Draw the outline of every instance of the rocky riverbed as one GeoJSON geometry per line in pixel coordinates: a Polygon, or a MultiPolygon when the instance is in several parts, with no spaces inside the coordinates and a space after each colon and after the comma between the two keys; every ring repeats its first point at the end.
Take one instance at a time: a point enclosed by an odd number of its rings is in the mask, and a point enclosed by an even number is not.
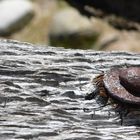
{"type": "Polygon", "coordinates": [[[0,132],[1,140],[7,140],[11,139],[22,140],[32,139],[49,140],[91,140],[95,139],[102,140],[113,140],[117,139],[122,140],[133,140],[131,139],[140,140],[140,129],[139,110],[129,114],[123,118],[123,125],[121,125],[119,114],[115,113],[113,106],[109,105],[103,108],[99,108],[99,106],[95,100],[85,100],[84,97],[91,89],[92,91],[91,79],[97,75],[100,70],[106,71],[113,67],[122,67],[127,65],[140,66],[140,55],[126,52],[96,52],[92,50],[74,50],[61,48],[37,46],[31,44],[8,40],[0,40],[0,102],[1,100],[0,109],[0,132]]]}
{"type": "MultiPolygon", "coordinates": [[[[113,12],[109,18],[112,22],[113,19],[113,25],[118,26],[122,25],[121,30],[110,25],[107,18],[99,18],[92,16],[89,18],[80,14],[77,9],[71,8],[65,1],[69,1],[67,0],[21,0],[23,1],[15,0],[0,0],[0,7],[1,11],[0,16],[0,38],[8,38],[37,44],[41,44],[50,45],[58,47],[75,48],[83,49],[106,50],[104,51],[111,50],[119,50],[135,52],[139,52],[140,50],[139,43],[140,45],[140,34],[138,30],[131,28],[127,30],[125,25],[120,23],[124,22],[117,23],[121,20],[116,20],[113,12]]],[[[140,24],[134,24],[130,23],[131,26],[135,25],[138,29],[140,24]]],[[[120,8],[125,9],[125,6],[120,8]]],[[[118,0],[115,2],[119,4],[118,0]]],[[[136,14],[136,10],[134,13],[136,14]]]]}

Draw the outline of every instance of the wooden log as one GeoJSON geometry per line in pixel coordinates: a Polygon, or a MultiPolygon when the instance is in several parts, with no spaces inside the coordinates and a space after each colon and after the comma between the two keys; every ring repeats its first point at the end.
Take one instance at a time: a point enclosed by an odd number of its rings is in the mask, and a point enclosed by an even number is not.
{"type": "MultiPolygon", "coordinates": [[[[108,52],[88,50],[76,50],[52,47],[39,46],[10,40],[0,40],[0,98],[1,102],[0,115],[0,119],[1,123],[0,128],[1,129],[0,134],[4,139],[13,138],[33,138],[40,137],[44,138],[48,136],[52,139],[77,138],[98,138],[107,135],[114,139],[120,135],[124,137],[138,138],[137,127],[125,127],[132,134],[130,137],[129,133],[124,133],[124,129],[120,127],[120,120],[115,118],[119,115],[114,113],[111,105],[100,109],[95,101],[96,100],[89,101],[85,101],[84,97],[90,88],[91,83],[91,79],[101,71],[106,71],[113,67],[123,67],[131,65],[136,66],[140,66],[140,54],[124,52],[108,52]],[[69,135],[63,134],[66,130],[69,135]],[[95,112],[95,108],[98,108],[99,110],[95,112]],[[6,105],[3,109],[3,107],[6,101],[6,105]]],[[[124,118],[124,124],[131,125],[140,124],[139,119],[131,116],[124,118]]]]}

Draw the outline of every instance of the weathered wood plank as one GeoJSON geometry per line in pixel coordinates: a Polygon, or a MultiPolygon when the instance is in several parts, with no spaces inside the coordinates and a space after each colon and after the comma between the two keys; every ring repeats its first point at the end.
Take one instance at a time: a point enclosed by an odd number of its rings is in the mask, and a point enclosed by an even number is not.
{"type": "Polygon", "coordinates": [[[86,139],[90,138],[105,139],[105,135],[112,139],[123,139],[128,138],[139,139],[139,128],[133,124],[140,124],[140,120],[128,117],[124,120],[124,124],[130,124],[135,126],[120,126],[120,120],[118,115],[114,111],[111,106],[107,106],[98,111],[94,112],[93,108],[97,108],[98,106],[95,100],[87,101],[84,98],[85,94],[90,90],[91,78],[98,74],[101,70],[106,71],[113,67],[122,67],[128,65],[140,66],[140,54],[137,54],[125,52],[99,52],[91,50],[76,50],[60,48],[38,46],[30,44],[7,40],[0,40],[0,94],[1,98],[0,119],[1,123],[0,128],[1,129],[0,134],[2,138],[19,138],[28,139],[49,137],[51,139],[86,139]],[[8,99],[5,108],[2,107],[6,99],[8,99]],[[84,113],[84,108],[88,109],[84,113]]]}

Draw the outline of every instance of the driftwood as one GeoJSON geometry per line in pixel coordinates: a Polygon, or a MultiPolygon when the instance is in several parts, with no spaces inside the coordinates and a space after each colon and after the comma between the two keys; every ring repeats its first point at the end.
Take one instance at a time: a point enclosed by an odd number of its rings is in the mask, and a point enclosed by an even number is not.
{"type": "Polygon", "coordinates": [[[85,94],[90,90],[92,77],[100,73],[100,70],[106,71],[113,67],[120,67],[132,65],[136,66],[140,66],[140,54],[129,53],[125,52],[99,52],[91,50],[74,50],[61,48],[37,46],[30,44],[7,40],[0,40],[0,99],[1,103],[0,114],[0,136],[4,139],[19,139],[17,138],[26,139],[79,139],[106,139],[107,136],[111,139],[124,139],[128,138],[133,139],[139,139],[139,132],[140,128],[135,125],[140,125],[140,121],[136,114],[140,112],[140,111],[135,111],[133,115],[129,113],[123,120],[123,126],[120,125],[119,115],[115,113],[111,105],[99,109],[99,107],[95,100],[86,101],[84,98],[85,94]],[[124,132],[124,125],[130,125],[132,127],[126,126],[124,132]]]}

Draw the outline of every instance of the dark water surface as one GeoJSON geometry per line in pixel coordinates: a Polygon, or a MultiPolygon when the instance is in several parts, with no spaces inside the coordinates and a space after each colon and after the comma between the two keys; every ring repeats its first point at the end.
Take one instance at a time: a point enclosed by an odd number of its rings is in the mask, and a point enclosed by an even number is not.
{"type": "Polygon", "coordinates": [[[139,117],[136,117],[140,111],[133,112],[133,115],[129,114],[125,117],[122,127],[120,124],[120,119],[119,115],[115,113],[112,106],[109,105],[103,108],[99,109],[99,106],[95,100],[85,100],[84,97],[87,92],[92,89],[90,84],[91,78],[98,74],[100,72],[94,68],[106,71],[113,67],[128,65],[140,65],[140,54],[135,54],[120,52],[114,52],[110,53],[102,52],[96,52],[89,50],[84,51],[82,50],[66,50],[62,48],[44,47],[36,47],[28,44],[9,41],[0,41],[0,118],[0,140],[8,140],[10,139],[14,140],[35,139],[44,140],[127,140],[140,140],[140,126],[139,128],[140,121],[139,117]],[[6,100],[6,106],[4,106],[6,100]]]}

